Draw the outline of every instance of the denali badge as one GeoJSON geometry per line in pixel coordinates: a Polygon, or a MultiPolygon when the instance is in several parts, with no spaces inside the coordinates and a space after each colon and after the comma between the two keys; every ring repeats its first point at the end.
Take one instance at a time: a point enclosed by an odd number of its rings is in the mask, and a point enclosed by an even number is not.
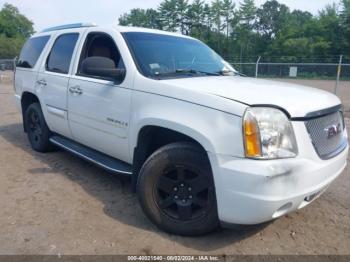
{"type": "Polygon", "coordinates": [[[325,133],[326,131],[327,137],[329,139],[337,135],[342,132],[341,124],[339,123],[336,125],[332,125],[324,129],[325,133]]]}

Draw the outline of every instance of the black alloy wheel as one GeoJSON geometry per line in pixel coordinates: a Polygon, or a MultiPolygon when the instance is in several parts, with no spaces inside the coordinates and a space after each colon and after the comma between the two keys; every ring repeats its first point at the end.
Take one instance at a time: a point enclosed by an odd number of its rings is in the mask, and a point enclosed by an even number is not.
{"type": "Polygon", "coordinates": [[[177,142],[163,146],[155,151],[145,162],[142,167],[138,177],[137,188],[138,198],[142,208],[149,219],[161,229],[174,234],[190,236],[200,235],[211,232],[219,226],[215,189],[213,177],[209,160],[206,152],[199,146],[193,143],[187,142],[177,142]]]}
{"type": "Polygon", "coordinates": [[[214,195],[212,190],[210,190],[210,183],[207,177],[200,174],[198,170],[194,170],[183,166],[174,166],[164,170],[163,174],[160,176],[156,187],[155,194],[156,203],[163,213],[171,218],[183,221],[187,221],[200,218],[206,214],[211,207],[210,205],[213,201],[214,195]]]}
{"type": "Polygon", "coordinates": [[[41,122],[37,111],[33,110],[32,109],[29,113],[29,117],[28,126],[29,130],[28,131],[32,139],[31,140],[36,144],[40,144],[42,140],[42,136],[43,132],[41,126],[41,122]]]}
{"type": "Polygon", "coordinates": [[[25,113],[25,117],[24,119],[27,131],[27,135],[32,148],[36,151],[41,152],[45,152],[52,151],[53,147],[49,140],[51,133],[47,125],[39,103],[32,103],[27,109],[25,113]]]}

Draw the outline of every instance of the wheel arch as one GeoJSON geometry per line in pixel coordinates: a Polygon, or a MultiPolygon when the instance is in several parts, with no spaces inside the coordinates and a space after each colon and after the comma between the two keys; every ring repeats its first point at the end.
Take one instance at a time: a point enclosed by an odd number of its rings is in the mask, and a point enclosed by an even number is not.
{"type": "Polygon", "coordinates": [[[40,101],[38,97],[33,93],[26,91],[22,93],[21,98],[21,108],[22,112],[23,124],[24,132],[27,132],[27,128],[24,120],[25,118],[25,113],[27,109],[30,105],[34,103],[39,103],[40,105],[40,101]]]}
{"type": "Polygon", "coordinates": [[[135,189],[136,183],[138,178],[139,172],[143,164],[151,154],[157,150],[161,147],[168,144],[176,142],[191,142],[196,145],[200,148],[205,152],[213,150],[213,146],[205,137],[196,130],[189,127],[186,127],[180,124],[176,124],[166,121],[164,122],[153,122],[142,125],[138,128],[136,134],[132,140],[131,144],[133,159],[133,180],[132,178],[133,189],[135,189]]]}

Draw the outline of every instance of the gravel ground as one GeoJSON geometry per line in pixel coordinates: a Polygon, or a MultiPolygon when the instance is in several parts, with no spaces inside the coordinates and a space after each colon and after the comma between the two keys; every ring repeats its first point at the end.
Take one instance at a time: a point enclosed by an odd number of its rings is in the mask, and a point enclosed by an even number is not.
{"type": "MultiPolygon", "coordinates": [[[[13,103],[13,90],[10,84],[3,81],[0,86],[0,254],[165,254],[280,254],[350,254],[350,193],[349,195],[350,179],[348,167],[321,197],[306,208],[265,225],[245,231],[221,230],[207,236],[192,238],[179,237],[163,233],[151,224],[143,214],[134,194],[129,191],[130,183],[107,173],[98,168],[63,151],[41,154],[32,151],[22,129],[21,118],[13,103]]],[[[347,118],[348,128],[350,122],[347,118]]]]}

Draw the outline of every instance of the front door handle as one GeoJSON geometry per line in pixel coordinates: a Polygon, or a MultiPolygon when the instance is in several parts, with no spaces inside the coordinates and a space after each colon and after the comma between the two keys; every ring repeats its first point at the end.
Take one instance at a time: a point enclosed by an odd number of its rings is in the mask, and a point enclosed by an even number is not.
{"type": "Polygon", "coordinates": [[[83,91],[79,86],[72,86],[74,87],[70,87],[69,90],[70,93],[80,95],[84,92],[83,91]]]}
{"type": "Polygon", "coordinates": [[[70,87],[69,90],[69,92],[73,94],[74,93],[76,92],[76,87],[70,87]]]}
{"type": "Polygon", "coordinates": [[[38,85],[45,86],[47,85],[47,83],[45,79],[40,79],[42,80],[38,80],[37,83],[38,85]]]}
{"type": "Polygon", "coordinates": [[[84,93],[83,92],[81,88],[79,87],[77,87],[76,90],[76,94],[80,95],[84,93]]]}

